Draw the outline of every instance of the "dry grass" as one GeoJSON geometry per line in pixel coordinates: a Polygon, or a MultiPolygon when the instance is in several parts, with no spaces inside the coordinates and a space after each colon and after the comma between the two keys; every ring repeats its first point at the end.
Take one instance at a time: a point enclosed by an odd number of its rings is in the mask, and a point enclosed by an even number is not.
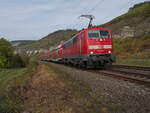
{"type": "Polygon", "coordinates": [[[114,51],[115,55],[116,55],[121,58],[149,58],[150,56],[149,49],[150,51],[150,36],[148,36],[145,38],[142,37],[137,39],[133,38],[118,39],[114,39],[114,51]]]}
{"type": "Polygon", "coordinates": [[[40,64],[37,69],[36,73],[34,73],[34,74],[28,83],[29,84],[19,86],[15,86],[11,88],[11,94],[14,99],[15,97],[15,102],[19,104],[20,109],[17,109],[17,110],[29,112],[38,113],[100,113],[100,103],[98,99],[97,98],[97,94],[93,93],[89,89],[85,87],[79,82],[75,82],[69,78],[68,79],[68,75],[64,74],[51,66],[47,66],[49,65],[41,63],[40,64]]]}

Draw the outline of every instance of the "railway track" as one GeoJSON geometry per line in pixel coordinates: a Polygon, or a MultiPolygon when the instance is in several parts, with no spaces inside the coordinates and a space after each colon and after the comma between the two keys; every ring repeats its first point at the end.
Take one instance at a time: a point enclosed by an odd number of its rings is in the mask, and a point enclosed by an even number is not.
{"type": "Polygon", "coordinates": [[[116,66],[118,67],[114,66],[110,69],[110,71],[119,73],[129,75],[131,76],[143,78],[150,79],[150,68],[148,67],[144,67],[130,66],[123,66],[119,65],[121,66],[116,66]]]}
{"type": "Polygon", "coordinates": [[[113,65],[113,68],[119,68],[132,69],[137,70],[150,71],[150,67],[144,67],[138,66],[134,66],[122,65],[113,65]]]}
{"type": "Polygon", "coordinates": [[[133,66],[117,65],[113,65],[113,67],[111,69],[107,70],[89,70],[90,72],[99,74],[105,76],[111,77],[122,80],[127,81],[132,83],[136,83],[142,85],[150,87],[150,68],[148,67],[143,67],[133,66]]]}
{"type": "MultiPolygon", "coordinates": [[[[113,65],[113,67],[111,69],[107,70],[92,69],[88,69],[82,68],[82,69],[77,67],[71,66],[72,68],[76,68],[76,69],[89,72],[99,74],[101,76],[105,76],[110,77],[121,80],[127,81],[129,82],[138,84],[143,85],[149,87],[150,87],[150,70],[149,70],[150,68],[148,67],[144,68],[144,67],[131,66],[117,65],[118,66],[114,65],[116,66],[113,65]]],[[[66,66],[67,65],[61,64],[62,65],[66,66]]]]}
{"type": "Polygon", "coordinates": [[[90,72],[98,74],[103,76],[112,77],[113,78],[122,80],[127,81],[133,83],[135,83],[149,87],[150,87],[150,81],[147,80],[149,79],[143,79],[139,77],[132,77],[124,74],[116,73],[109,71],[90,71],[90,72]]]}

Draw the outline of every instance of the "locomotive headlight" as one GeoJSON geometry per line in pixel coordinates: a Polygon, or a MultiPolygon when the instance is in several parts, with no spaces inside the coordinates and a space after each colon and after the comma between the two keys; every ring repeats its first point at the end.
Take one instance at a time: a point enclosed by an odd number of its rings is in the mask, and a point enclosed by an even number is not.
{"type": "Polygon", "coordinates": [[[93,54],[93,51],[91,51],[90,54],[93,54]]]}
{"type": "Polygon", "coordinates": [[[108,51],[108,53],[111,53],[111,51],[108,51]]]}

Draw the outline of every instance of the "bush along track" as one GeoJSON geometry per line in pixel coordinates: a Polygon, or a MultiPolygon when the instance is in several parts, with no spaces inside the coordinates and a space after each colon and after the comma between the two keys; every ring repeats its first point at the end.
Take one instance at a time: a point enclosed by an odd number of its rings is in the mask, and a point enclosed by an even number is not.
{"type": "MultiPolygon", "coordinates": [[[[97,113],[106,112],[106,111],[101,105],[98,94],[94,93],[88,88],[84,86],[81,82],[74,81],[66,74],[60,71],[52,66],[48,64],[43,63],[39,63],[37,67],[34,65],[35,66],[32,65],[29,70],[27,69],[23,74],[22,80],[23,82],[25,78],[27,82],[21,83],[17,83],[10,86],[9,85],[9,90],[8,90],[5,95],[3,90],[3,96],[1,92],[1,99],[0,108],[4,111],[1,113],[22,113],[26,112],[37,113],[97,113]],[[29,79],[26,79],[26,73],[30,75],[29,79]],[[32,70],[30,70],[34,67],[36,67],[32,70]]],[[[16,77],[17,80],[20,77],[16,77]]]]}

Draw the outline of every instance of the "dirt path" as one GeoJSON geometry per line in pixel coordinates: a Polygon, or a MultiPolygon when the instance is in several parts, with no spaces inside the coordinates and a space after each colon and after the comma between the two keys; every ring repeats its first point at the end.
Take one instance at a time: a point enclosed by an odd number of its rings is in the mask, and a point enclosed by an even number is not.
{"type": "Polygon", "coordinates": [[[68,94],[69,89],[66,86],[65,88],[65,84],[56,78],[55,74],[50,70],[48,70],[48,68],[46,65],[42,64],[41,63],[38,67],[36,75],[34,75],[30,83],[31,88],[30,89],[25,95],[27,98],[27,100],[25,100],[25,109],[26,109],[31,112],[39,111],[43,112],[52,113],[63,111],[64,112],[68,111],[72,111],[72,108],[66,108],[68,107],[64,105],[70,104],[69,102],[69,98],[70,98],[68,94]]]}

